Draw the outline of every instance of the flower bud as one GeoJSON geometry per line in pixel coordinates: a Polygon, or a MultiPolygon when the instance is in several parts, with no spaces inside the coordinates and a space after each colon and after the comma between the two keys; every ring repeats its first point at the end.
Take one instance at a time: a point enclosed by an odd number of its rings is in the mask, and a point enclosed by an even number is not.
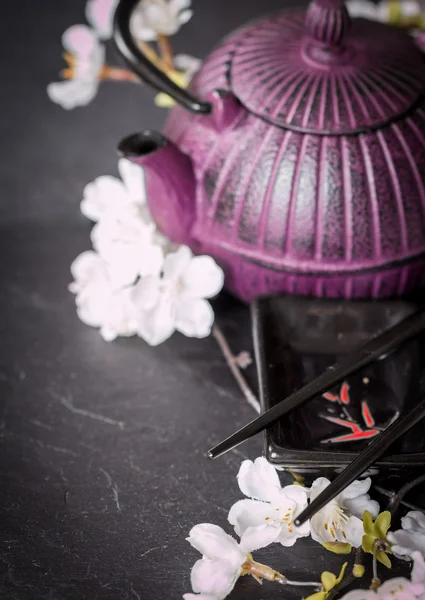
{"type": "Polygon", "coordinates": [[[355,564],[353,567],[352,573],[354,577],[359,578],[363,577],[365,572],[365,568],[363,565],[359,564],[355,564]]]}

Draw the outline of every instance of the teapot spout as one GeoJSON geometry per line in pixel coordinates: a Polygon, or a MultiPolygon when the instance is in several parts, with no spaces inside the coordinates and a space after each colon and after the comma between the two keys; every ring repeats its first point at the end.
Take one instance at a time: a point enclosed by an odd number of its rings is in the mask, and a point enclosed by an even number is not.
{"type": "Polygon", "coordinates": [[[122,139],[118,146],[118,153],[122,156],[143,167],[144,171],[147,201],[150,212],[160,231],[174,242],[178,244],[187,244],[190,238],[190,234],[195,218],[195,206],[196,186],[192,163],[191,159],[172,142],[159,133],[151,130],[145,130],[122,139]]]}

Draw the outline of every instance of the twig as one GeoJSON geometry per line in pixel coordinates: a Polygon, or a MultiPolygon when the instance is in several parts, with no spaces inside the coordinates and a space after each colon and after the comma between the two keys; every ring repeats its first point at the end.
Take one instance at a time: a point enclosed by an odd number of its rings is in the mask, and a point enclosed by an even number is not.
{"type": "MultiPolygon", "coordinates": [[[[396,495],[397,497],[397,493],[393,491],[387,490],[383,487],[374,485],[373,487],[378,493],[391,499],[392,500],[396,495]]],[[[411,510],[412,510],[425,513],[425,509],[424,509],[404,500],[400,500],[400,505],[402,505],[411,510]]]]}
{"type": "Polygon", "coordinates": [[[169,39],[166,35],[158,34],[158,45],[160,52],[161,57],[165,64],[168,69],[173,70],[174,68],[173,58],[173,54],[171,46],[169,39]]]}
{"type": "Polygon", "coordinates": [[[234,356],[224,335],[220,328],[216,325],[214,325],[212,332],[231,372],[244,395],[249,405],[260,415],[261,409],[260,404],[257,398],[248,385],[238,365],[237,357],[234,356]]]}
{"type": "MultiPolygon", "coordinates": [[[[333,600],[339,593],[341,591],[350,585],[354,580],[358,578],[353,575],[353,571],[352,573],[348,576],[338,585],[332,590],[330,592],[328,596],[327,595],[327,600],[333,600]]],[[[362,565],[363,563],[364,553],[361,546],[356,550],[354,565],[362,565]]]]}
{"type": "Polygon", "coordinates": [[[149,45],[149,44],[141,40],[137,40],[137,44],[147,59],[153,63],[157,67],[169,76],[173,73],[176,73],[173,67],[170,68],[163,59],[159,57],[155,51],[149,45]]]}
{"type": "Polygon", "coordinates": [[[388,505],[388,509],[391,513],[393,517],[394,516],[400,505],[405,495],[409,492],[415,487],[425,482],[425,474],[408,483],[401,488],[398,493],[394,494],[390,500],[388,505]]]}
{"type": "Polygon", "coordinates": [[[111,67],[107,65],[104,65],[98,79],[104,80],[127,81],[138,83],[140,82],[140,79],[133,73],[125,69],[115,67],[111,67]]]}

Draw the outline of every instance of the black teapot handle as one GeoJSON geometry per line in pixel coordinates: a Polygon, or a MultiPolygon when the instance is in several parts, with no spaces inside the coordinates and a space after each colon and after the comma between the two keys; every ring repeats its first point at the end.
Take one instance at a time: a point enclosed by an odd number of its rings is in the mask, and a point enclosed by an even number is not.
{"type": "Polygon", "coordinates": [[[136,44],[130,30],[130,21],[133,11],[140,0],[120,0],[117,7],[114,18],[113,35],[116,46],[130,68],[144,81],[159,91],[165,93],[173,98],[182,107],[194,113],[207,114],[212,112],[212,104],[200,100],[185,90],[181,88],[172,81],[158,68],[149,61],[136,44]]]}

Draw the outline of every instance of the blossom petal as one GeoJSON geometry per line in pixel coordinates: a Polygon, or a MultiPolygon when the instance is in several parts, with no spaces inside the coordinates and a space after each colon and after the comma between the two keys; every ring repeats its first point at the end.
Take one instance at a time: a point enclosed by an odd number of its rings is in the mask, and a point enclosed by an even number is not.
{"type": "Polygon", "coordinates": [[[144,177],[144,170],[138,165],[125,158],[121,158],[118,162],[118,170],[123,181],[129,197],[132,201],[143,206],[146,203],[146,199],[144,177]]]}
{"type": "Polygon", "coordinates": [[[221,600],[218,596],[207,594],[198,594],[188,593],[183,595],[183,599],[186,600],[221,600]]]}
{"type": "Polygon", "coordinates": [[[188,9],[191,5],[191,0],[169,0],[169,8],[170,12],[176,14],[182,11],[183,10],[188,9]]]}
{"type": "MultiPolygon", "coordinates": [[[[190,544],[202,554],[212,560],[219,560],[223,559],[241,565],[245,559],[245,555],[240,549],[238,544],[234,538],[226,533],[222,528],[213,524],[205,523],[194,526],[191,530],[187,539],[190,544]]],[[[202,590],[194,590],[197,591],[204,591],[202,590]]]]}
{"type": "Polygon", "coordinates": [[[332,514],[330,508],[324,508],[313,516],[310,523],[311,531],[311,537],[316,541],[320,543],[335,542],[347,543],[357,548],[361,545],[363,534],[363,524],[361,520],[353,516],[346,522],[342,523],[340,527],[334,527],[332,514]]]}
{"type": "Polygon", "coordinates": [[[425,535],[418,533],[402,529],[394,532],[389,532],[387,536],[389,541],[393,544],[392,550],[395,555],[402,556],[412,556],[414,551],[418,551],[425,555],[425,535]]]}
{"type": "Polygon", "coordinates": [[[81,211],[86,217],[94,221],[98,221],[101,217],[109,214],[114,211],[118,210],[128,203],[128,198],[126,190],[123,184],[118,178],[110,176],[100,176],[86,186],[83,193],[83,200],[80,205],[81,211]]]}
{"type": "Polygon", "coordinates": [[[193,11],[191,10],[185,10],[179,14],[178,21],[179,19],[179,24],[182,25],[186,24],[192,17],[193,15],[193,11]]]}
{"type": "Polygon", "coordinates": [[[106,40],[112,36],[113,23],[113,19],[118,0],[89,0],[87,3],[85,12],[87,20],[95,30],[100,39],[106,40]]]}
{"type": "Polygon", "coordinates": [[[174,57],[174,64],[176,68],[180,71],[184,71],[188,73],[191,79],[195,73],[200,69],[202,62],[201,60],[197,58],[190,55],[184,54],[179,54],[174,57]]]}
{"type": "MultiPolygon", "coordinates": [[[[229,523],[234,526],[235,532],[240,537],[244,534],[247,529],[255,527],[261,527],[268,524],[269,520],[271,525],[273,522],[273,511],[272,506],[268,503],[250,499],[245,499],[237,502],[231,507],[228,516],[229,523]]],[[[274,528],[276,531],[275,538],[280,534],[280,524],[276,524],[274,528]]]]}
{"type": "Polygon", "coordinates": [[[425,515],[418,511],[411,511],[405,515],[401,520],[402,525],[403,529],[410,531],[414,531],[420,533],[425,536],[425,515]]]}
{"type": "Polygon", "coordinates": [[[414,584],[409,580],[402,577],[398,577],[385,581],[380,587],[378,591],[379,597],[383,600],[389,598],[394,598],[394,600],[409,600],[421,596],[424,592],[424,586],[419,584],[414,584]]]}
{"type": "Polygon", "coordinates": [[[214,313],[212,308],[208,301],[201,299],[186,297],[182,294],[178,299],[176,306],[175,321],[176,329],[187,337],[204,338],[210,335],[212,326],[214,322],[214,313]]]}
{"type": "Polygon", "coordinates": [[[381,22],[386,22],[389,18],[389,2],[380,2],[376,4],[368,0],[348,0],[347,5],[347,9],[352,17],[361,18],[365,18],[381,22]]]}
{"type": "Polygon", "coordinates": [[[144,311],[152,310],[159,302],[160,298],[160,282],[158,278],[153,276],[142,278],[134,287],[132,293],[132,297],[137,309],[144,311]]]}
{"type": "MultiPolygon", "coordinates": [[[[356,498],[367,493],[369,490],[372,482],[370,477],[362,480],[356,480],[351,484],[342,492],[337,497],[344,501],[350,499],[356,498]]],[[[339,500],[336,501],[340,504],[339,500]]]]}
{"type": "Polygon", "coordinates": [[[197,561],[192,569],[191,576],[191,581],[192,587],[195,592],[217,596],[224,599],[233,589],[242,571],[241,566],[235,568],[225,560],[221,560],[207,561],[202,559],[197,561]]]}
{"type": "Polygon", "coordinates": [[[362,520],[357,517],[352,516],[346,524],[344,524],[343,529],[345,535],[341,535],[340,531],[336,530],[337,541],[349,544],[355,548],[361,547],[362,542],[362,538],[364,533],[363,524],[362,520]]]}
{"type": "Polygon", "coordinates": [[[349,499],[345,499],[341,506],[346,508],[354,515],[359,518],[361,518],[365,510],[369,511],[373,518],[376,519],[380,511],[380,505],[376,500],[372,500],[368,494],[364,494],[356,498],[349,499]]]}
{"type": "Polygon", "coordinates": [[[185,246],[181,246],[177,251],[168,255],[165,260],[164,265],[164,280],[177,280],[181,276],[183,272],[189,265],[192,259],[193,254],[189,247],[185,246]]]}
{"type": "Polygon", "coordinates": [[[78,256],[73,262],[70,267],[71,273],[75,280],[79,282],[83,286],[89,282],[99,267],[102,261],[98,254],[92,251],[85,251],[78,256]]]}
{"type": "Polygon", "coordinates": [[[164,261],[164,253],[161,247],[153,243],[149,243],[141,246],[138,252],[134,257],[135,265],[137,270],[137,274],[143,277],[147,276],[158,275],[161,271],[164,261]]]}
{"type": "Polygon", "coordinates": [[[425,562],[423,554],[418,551],[412,552],[412,557],[414,561],[414,565],[412,570],[411,577],[412,583],[420,583],[425,584],[425,562]]]}
{"type": "Polygon", "coordinates": [[[98,49],[99,43],[96,34],[92,29],[85,25],[76,25],[67,29],[62,36],[62,42],[63,46],[66,50],[80,58],[87,58],[98,49]]]}
{"type": "Polygon", "coordinates": [[[59,105],[66,110],[71,110],[77,107],[87,105],[93,100],[97,93],[98,89],[98,82],[93,82],[74,80],[66,81],[51,83],[47,87],[47,93],[51,101],[59,105]]]}
{"type": "Polygon", "coordinates": [[[313,483],[311,487],[310,495],[310,499],[311,503],[330,483],[330,480],[324,477],[318,477],[313,483]]]}
{"type": "Polygon", "coordinates": [[[101,314],[96,310],[96,304],[92,302],[84,302],[77,306],[77,314],[80,320],[85,324],[92,327],[101,327],[102,322],[101,314]]]}
{"type": "Polygon", "coordinates": [[[259,527],[251,527],[246,530],[242,536],[240,544],[242,549],[249,553],[268,546],[273,543],[276,542],[280,532],[278,528],[266,524],[259,527]]]}
{"type": "Polygon", "coordinates": [[[349,592],[340,599],[342,600],[378,600],[377,594],[373,591],[369,590],[354,590],[350,592],[349,592]]]}
{"type": "Polygon", "coordinates": [[[254,462],[247,460],[242,463],[237,477],[240,490],[248,497],[268,502],[273,501],[280,492],[281,487],[278,475],[274,467],[263,457],[259,457],[254,462]]]}
{"type": "Polygon", "coordinates": [[[202,298],[211,298],[217,295],[222,289],[224,282],[224,275],[223,271],[210,256],[199,256],[192,259],[183,272],[181,276],[181,281],[185,292],[190,295],[202,298]]]}
{"type": "Polygon", "coordinates": [[[152,309],[148,311],[137,314],[137,334],[151,346],[156,346],[167,340],[175,332],[175,326],[170,303],[162,298],[157,305],[152,309]]]}

